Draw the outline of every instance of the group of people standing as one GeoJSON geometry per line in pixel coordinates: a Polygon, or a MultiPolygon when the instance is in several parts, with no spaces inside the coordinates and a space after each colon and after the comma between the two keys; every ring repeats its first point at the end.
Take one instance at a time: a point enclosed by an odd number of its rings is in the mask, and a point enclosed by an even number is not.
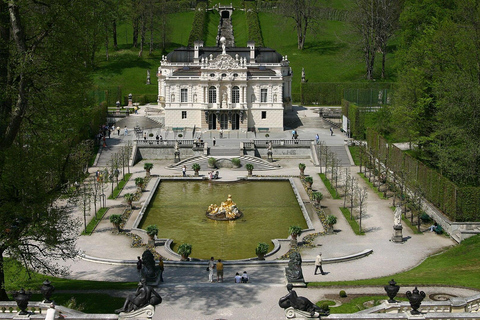
{"type": "MultiPolygon", "coordinates": [[[[222,261],[220,258],[216,263],[214,257],[211,257],[208,263],[207,271],[209,272],[209,282],[213,282],[214,272],[214,270],[216,270],[217,276],[217,282],[223,282],[223,276],[224,266],[222,261]]],[[[248,275],[246,271],[245,270],[241,276],[237,271],[234,280],[235,283],[247,283],[249,279],[248,275]]]]}

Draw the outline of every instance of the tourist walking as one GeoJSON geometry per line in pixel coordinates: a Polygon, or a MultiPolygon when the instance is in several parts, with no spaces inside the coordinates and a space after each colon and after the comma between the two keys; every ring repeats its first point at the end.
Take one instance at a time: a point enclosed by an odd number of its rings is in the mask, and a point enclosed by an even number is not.
{"type": "Polygon", "coordinates": [[[183,165],[182,170],[183,177],[186,177],[186,167],[187,166],[183,165]]]}
{"type": "Polygon", "coordinates": [[[315,137],[316,143],[317,144],[319,144],[319,137],[318,132],[315,137]]]}
{"type": "Polygon", "coordinates": [[[159,262],[160,278],[160,282],[164,282],[163,278],[164,268],[164,263],[162,258],[159,258],[159,262]]]}
{"type": "Polygon", "coordinates": [[[211,257],[211,258],[208,263],[209,278],[209,282],[213,282],[213,271],[215,267],[214,257],[211,257]]]}
{"type": "Polygon", "coordinates": [[[127,136],[128,134],[128,129],[125,125],[124,134],[124,136],[127,136]]]}
{"type": "Polygon", "coordinates": [[[117,135],[120,136],[120,128],[118,125],[116,129],[117,131],[117,135]]]}
{"type": "Polygon", "coordinates": [[[333,136],[333,127],[331,127],[330,130],[331,136],[333,136]]]}
{"type": "Polygon", "coordinates": [[[216,140],[214,136],[213,138],[213,146],[217,145],[216,144],[216,140]]]}
{"type": "Polygon", "coordinates": [[[316,257],[315,262],[315,268],[314,275],[318,274],[317,273],[317,271],[319,268],[322,275],[324,275],[325,274],[322,267],[322,254],[320,251],[316,257]]]}
{"type": "Polygon", "coordinates": [[[221,259],[218,259],[218,261],[216,265],[217,275],[217,282],[223,282],[223,264],[221,259]]]}

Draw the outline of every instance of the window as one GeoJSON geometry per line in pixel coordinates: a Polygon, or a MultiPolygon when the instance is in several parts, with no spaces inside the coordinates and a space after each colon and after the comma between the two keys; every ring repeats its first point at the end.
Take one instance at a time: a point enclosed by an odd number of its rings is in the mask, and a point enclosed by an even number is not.
{"type": "Polygon", "coordinates": [[[209,86],[208,98],[208,102],[211,103],[216,103],[217,101],[216,87],[215,86],[211,86],[210,88],[209,86]]]}
{"type": "Polygon", "coordinates": [[[238,86],[234,86],[232,89],[232,103],[239,103],[239,99],[240,95],[239,92],[239,88],[238,86]]]}
{"type": "Polygon", "coordinates": [[[188,95],[187,97],[188,91],[188,89],[181,89],[181,102],[184,103],[182,102],[187,102],[188,100],[188,95]]]}
{"type": "Polygon", "coordinates": [[[187,111],[182,111],[182,119],[186,119],[187,117],[187,111]]]}
{"type": "Polygon", "coordinates": [[[261,115],[261,119],[266,119],[267,113],[266,111],[262,111],[261,115]]]}
{"type": "Polygon", "coordinates": [[[261,102],[267,102],[267,89],[261,89],[261,102]]]}

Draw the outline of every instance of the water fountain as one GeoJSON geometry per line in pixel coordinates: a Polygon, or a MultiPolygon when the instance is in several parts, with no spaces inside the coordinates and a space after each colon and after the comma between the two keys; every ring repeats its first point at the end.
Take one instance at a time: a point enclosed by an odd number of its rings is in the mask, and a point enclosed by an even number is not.
{"type": "Polygon", "coordinates": [[[162,179],[147,207],[139,228],[144,228],[151,224],[156,224],[159,228],[158,238],[174,239],[172,249],[176,252],[179,245],[183,243],[189,243],[193,244],[191,258],[208,259],[212,256],[227,260],[251,258],[255,257],[255,249],[260,241],[270,244],[269,250],[273,249],[272,239],[285,239],[289,236],[288,231],[289,226],[293,224],[308,228],[307,223],[294,191],[293,181],[287,179],[272,181],[252,181],[220,182],[185,180],[180,181],[162,179]],[[215,203],[218,209],[222,206],[232,212],[243,212],[243,215],[233,217],[224,221],[209,218],[215,216],[205,211],[215,208],[215,203]],[[229,197],[225,201],[225,195],[233,195],[235,202],[229,197]]]}
{"type": "Polygon", "coordinates": [[[213,204],[210,205],[207,210],[206,215],[209,219],[221,221],[235,220],[243,216],[242,212],[238,209],[236,205],[232,200],[230,193],[227,199],[224,203],[223,201],[220,206],[213,204]]]}

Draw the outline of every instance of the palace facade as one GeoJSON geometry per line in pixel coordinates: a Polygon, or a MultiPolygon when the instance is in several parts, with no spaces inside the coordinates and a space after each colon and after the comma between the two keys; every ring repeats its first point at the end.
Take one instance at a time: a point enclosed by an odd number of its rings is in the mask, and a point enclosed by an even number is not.
{"type": "Polygon", "coordinates": [[[158,103],[165,109],[165,128],[194,128],[204,130],[255,130],[261,128],[271,130],[283,130],[283,118],[285,112],[291,110],[291,89],[292,71],[286,56],[282,56],[271,48],[256,48],[254,42],[248,42],[246,47],[238,47],[226,48],[224,40],[220,47],[204,47],[202,41],[196,41],[193,47],[179,47],[162,58],[158,72],[158,103]]]}

